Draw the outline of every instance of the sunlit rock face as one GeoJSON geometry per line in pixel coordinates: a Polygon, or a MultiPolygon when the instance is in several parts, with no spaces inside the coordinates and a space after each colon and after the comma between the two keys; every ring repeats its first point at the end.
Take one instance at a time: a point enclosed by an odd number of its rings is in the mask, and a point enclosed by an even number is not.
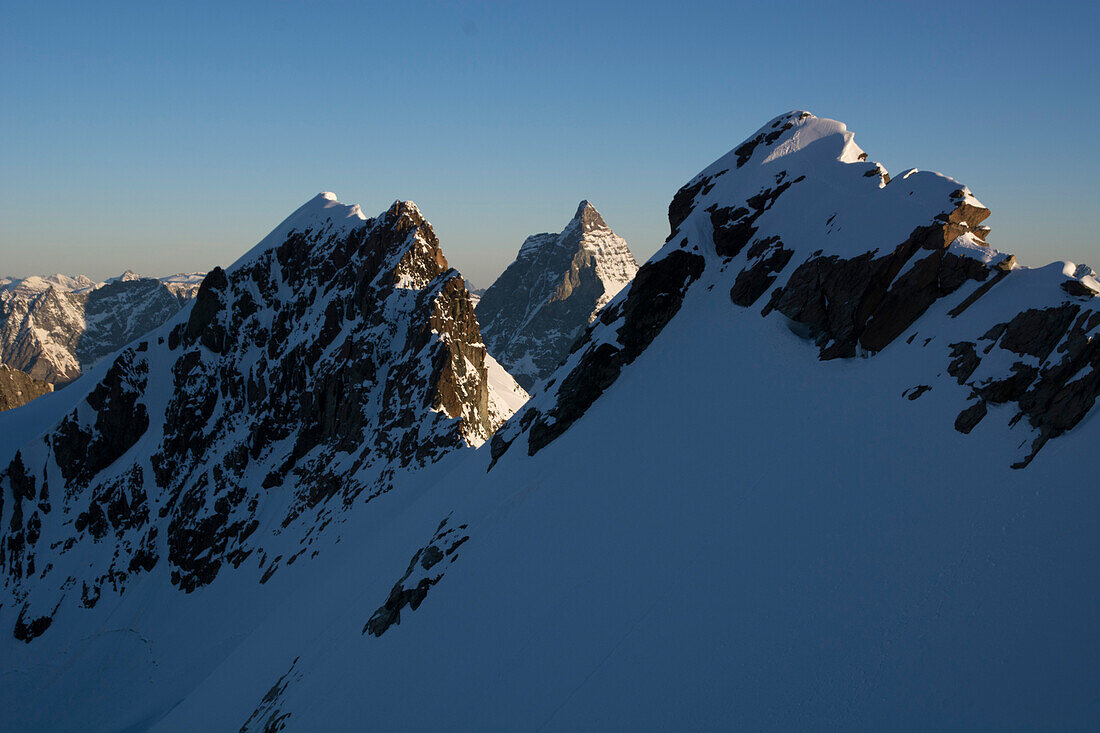
{"type": "Polygon", "coordinates": [[[483,295],[476,309],[489,352],[527,389],[553,371],[567,354],[571,345],[598,313],[636,274],[638,266],[625,241],[614,233],[590,202],[581,201],[575,215],[562,232],[531,235],[523,244],[516,259],[483,295]]]}
{"type": "Polygon", "coordinates": [[[53,391],[53,385],[34,379],[23,372],[0,364],[0,411],[11,409],[22,405],[40,396],[53,391]]]}

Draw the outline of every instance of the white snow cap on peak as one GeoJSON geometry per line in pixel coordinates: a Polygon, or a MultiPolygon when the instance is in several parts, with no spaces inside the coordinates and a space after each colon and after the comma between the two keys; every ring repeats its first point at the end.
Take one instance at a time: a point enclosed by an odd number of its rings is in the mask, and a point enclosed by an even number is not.
{"type": "Polygon", "coordinates": [[[129,269],[126,269],[125,271],[115,278],[111,278],[106,282],[125,282],[143,279],[140,275],[129,269]]]}
{"type": "Polygon", "coordinates": [[[254,259],[262,253],[283,243],[292,231],[316,230],[331,227],[347,230],[357,227],[368,219],[362,212],[358,205],[348,205],[340,203],[335,193],[326,191],[319,193],[296,210],[255,246],[228,268],[231,271],[254,259]]]}
{"type": "Polygon", "coordinates": [[[822,155],[824,160],[839,160],[843,162],[856,162],[866,159],[866,154],[854,141],[854,135],[843,122],[824,118],[819,118],[805,110],[794,110],[773,118],[737,147],[715,162],[703,173],[710,173],[729,168],[740,168],[750,162],[763,166],[795,153],[803,153],[801,157],[805,158],[811,147],[822,155]],[[817,145],[813,144],[827,139],[831,144],[817,145]]]}
{"type": "MultiPolygon", "coordinates": [[[[904,242],[916,225],[931,224],[963,206],[986,209],[963,184],[942,174],[913,169],[891,177],[884,166],[868,158],[844,123],[797,110],[776,116],[693,178],[677,194],[669,213],[674,233],[684,226],[686,235],[692,227],[712,228],[710,209],[746,205],[757,211],[751,218],[752,231],[760,238],[781,233],[786,249],[804,249],[807,253],[819,250],[846,258],[858,256],[882,246],[883,241],[904,242]]],[[[988,226],[973,229],[979,244],[984,244],[988,226]]],[[[670,246],[678,246],[685,238],[670,238],[670,246]]]]}

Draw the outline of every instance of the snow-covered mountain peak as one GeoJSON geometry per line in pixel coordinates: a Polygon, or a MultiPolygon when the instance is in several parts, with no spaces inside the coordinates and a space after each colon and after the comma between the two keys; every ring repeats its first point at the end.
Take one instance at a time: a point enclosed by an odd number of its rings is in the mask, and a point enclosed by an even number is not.
{"type": "Polygon", "coordinates": [[[791,155],[800,154],[805,158],[825,162],[834,159],[846,162],[857,162],[865,157],[863,150],[854,143],[854,136],[842,122],[817,117],[809,112],[801,110],[795,110],[773,118],[731,151],[706,168],[700,175],[707,176],[721,170],[740,168],[748,164],[765,165],[791,155]]]}
{"type": "MultiPolygon", "coordinates": [[[[289,237],[305,238],[318,244],[329,243],[346,238],[352,231],[366,232],[376,225],[376,220],[366,217],[358,204],[344,204],[331,192],[322,192],[301,206],[255,246],[226,270],[230,273],[247,266],[265,253],[283,245],[289,237]]],[[[387,240],[384,244],[389,247],[385,255],[396,259],[390,264],[395,266],[404,257],[404,265],[395,271],[398,278],[414,278],[403,282],[418,287],[449,267],[430,225],[424,218],[416,204],[411,201],[397,200],[376,219],[379,228],[407,237],[403,247],[394,249],[394,241],[387,240]],[[415,263],[421,260],[433,263],[423,267],[415,263]],[[412,254],[407,254],[405,249],[411,249],[412,254]]]]}
{"type": "Polygon", "coordinates": [[[301,229],[306,228],[313,224],[328,220],[334,221],[353,220],[364,221],[368,218],[363,214],[358,204],[342,204],[334,192],[322,192],[301,207],[284,223],[291,222],[297,228],[301,229]]]}
{"type": "Polygon", "coordinates": [[[686,302],[727,297],[737,309],[754,309],[814,344],[821,360],[874,355],[886,349],[922,349],[914,361],[928,360],[925,389],[943,372],[964,391],[957,399],[973,401],[954,419],[957,431],[968,434],[986,415],[990,405],[1015,404],[1012,424],[1022,435],[1015,466],[1026,466],[1047,441],[1074,427],[1090,409],[1100,389],[1100,301],[1093,276],[1069,263],[1034,270],[1017,266],[1014,257],[987,246],[989,210],[964,186],[945,175],[912,169],[892,179],[882,165],[868,160],[845,124],[796,111],[777,117],[681,187],[668,207],[671,232],[664,247],[638,273],[632,284],[610,303],[547,385],[554,386],[525,406],[524,416],[493,438],[498,453],[520,432],[529,432],[528,448],[532,454],[567,428],[650,343],[686,302]],[[923,348],[942,341],[934,353],[923,348]],[[1006,352],[1032,360],[1014,361],[1006,352]],[[997,357],[982,358],[997,346],[997,357]]]}
{"type": "Polygon", "coordinates": [[[951,224],[943,230],[944,248],[961,235],[983,243],[990,229],[982,224],[989,212],[966,187],[945,175],[912,169],[892,179],[884,166],[869,160],[844,124],[799,111],[779,116],[702,171],[679,191],[669,207],[672,243],[689,212],[701,210],[711,213],[709,225],[720,228],[712,247],[701,250],[721,258],[740,251],[759,228],[755,223],[758,218],[784,219],[784,241],[788,246],[805,247],[847,258],[878,249],[887,241],[902,242],[911,232],[914,221],[943,220],[951,224]]]}
{"type": "Polygon", "coordinates": [[[367,218],[362,212],[359,206],[342,204],[334,192],[321,192],[299,207],[256,245],[233,264],[227,271],[230,271],[249,262],[262,253],[283,243],[290,232],[324,232],[329,235],[338,236],[363,223],[367,218]]]}
{"type": "Polygon", "coordinates": [[[142,276],[129,269],[127,269],[117,277],[109,278],[105,283],[124,282],[132,282],[143,278],[142,276]]]}
{"type": "Polygon", "coordinates": [[[100,283],[82,274],[74,277],[61,274],[0,281],[0,362],[28,373],[33,378],[57,384],[67,383],[100,359],[110,355],[135,338],[162,324],[195,295],[204,274],[196,273],[181,274],[160,278],[147,278],[127,270],[121,275],[100,283]]]}
{"type": "MultiPolygon", "coordinates": [[[[441,459],[452,451],[481,444],[528,396],[487,354],[462,276],[448,267],[431,227],[412,203],[399,201],[371,220],[322,193],[302,207],[230,270],[212,269],[183,313],[133,343],[63,392],[67,401],[42,405],[53,417],[34,432],[45,435],[24,445],[0,443],[0,496],[15,496],[6,552],[0,552],[0,581],[11,600],[0,604],[0,616],[14,625],[16,638],[28,642],[45,632],[58,612],[78,614],[157,568],[161,582],[189,593],[249,559],[251,582],[262,582],[306,551],[321,530],[351,506],[391,489],[395,475],[441,459]],[[66,487],[55,503],[22,506],[27,481],[44,488],[47,481],[66,487]],[[67,542],[36,545],[39,529],[67,542]],[[98,555],[94,546],[109,537],[114,555],[98,555]],[[32,598],[32,587],[49,588],[32,598]]],[[[118,281],[96,292],[131,285],[118,281]]]]}
{"type": "Polygon", "coordinates": [[[25,278],[8,277],[0,279],[0,298],[9,295],[24,297],[45,291],[51,288],[66,292],[77,292],[98,287],[99,283],[84,275],[72,276],[59,273],[47,276],[32,275],[25,278]]]}

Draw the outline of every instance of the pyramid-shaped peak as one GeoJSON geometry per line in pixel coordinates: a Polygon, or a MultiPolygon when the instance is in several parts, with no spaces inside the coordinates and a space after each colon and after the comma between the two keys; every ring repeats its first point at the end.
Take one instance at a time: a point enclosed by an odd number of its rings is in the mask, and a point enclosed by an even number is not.
{"type": "Polygon", "coordinates": [[[573,219],[575,221],[579,221],[583,229],[587,230],[595,228],[609,228],[596,208],[587,200],[582,200],[579,204],[573,219]]]}
{"type": "Polygon", "coordinates": [[[569,224],[559,233],[539,233],[526,238],[515,260],[485,292],[477,306],[482,335],[491,353],[526,389],[551,372],[569,352],[570,346],[604,306],[634,277],[638,267],[626,241],[614,233],[589,200],[582,200],[569,224]]]}

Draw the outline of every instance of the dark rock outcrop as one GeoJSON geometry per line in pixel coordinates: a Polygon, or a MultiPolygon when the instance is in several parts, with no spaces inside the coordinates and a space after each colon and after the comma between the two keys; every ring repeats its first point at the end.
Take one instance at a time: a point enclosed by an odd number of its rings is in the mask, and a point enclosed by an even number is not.
{"type": "MultiPolygon", "coordinates": [[[[603,343],[596,345],[590,344],[591,328],[575,347],[574,351],[584,349],[578,365],[566,375],[557,391],[560,399],[548,415],[523,416],[530,421],[529,453],[533,455],[575,422],[615,379],[624,367],[638,357],[679,310],[688,287],[702,274],[705,264],[701,256],[677,250],[662,259],[651,261],[640,269],[631,286],[627,297],[603,312],[598,320],[601,324],[616,328],[617,343],[603,343]]],[[[501,451],[500,444],[494,442],[494,453],[501,451]]]]}
{"type": "Polygon", "coordinates": [[[463,532],[468,526],[464,524],[452,529],[447,527],[449,516],[441,522],[428,544],[415,552],[403,576],[395,583],[385,603],[374,612],[363,628],[362,633],[378,637],[391,627],[401,623],[401,611],[407,607],[411,611],[417,610],[428,594],[429,589],[441,581],[446,569],[457,557],[456,550],[470,538],[463,532]]]}
{"type": "MultiPolygon", "coordinates": [[[[396,471],[432,462],[452,450],[486,441],[503,418],[488,379],[489,362],[469,294],[460,275],[450,268],[431,227],[411,202],[397,202],[374,220],[324,194],[300,209],[258,249],[229,269],[215,268],[205,277],[186,317],[124,350],[83,396],[73,385],[74,407],[40,440],[31,441],[0,474],[0,497],[12,508],[0,544],[0,579],[15,602],[26,605],[26,619],[53,616],[35,605],[24,580],[39,569],[43,584],[79,608],[94,608],[105,591],[123,593],[134,576],[166,564],[166,577],[183,592],[192,592],[253,557],[264,580],[302,555],[324,528],[350,506],[390,489],[396,471]],[[114,551],[89,553],[98,559],[87,569],[65,577],[50,569],[61,555],[86,551],[86,544],[108,544],[114,551]],[[50,547],[34,544],[45,526],[67,539],[50,547]],[[64,479],[55,500],[46,502],[48,477],[64,479]],[[289,554],[265,551],[274,538],[297,547],[289,554]],[[261,530],[260,518],[273,502],[274,526],[261,530]]],[[[24,621],[27,636],[46,622],[24,621]]]]}
{"type": "Polygon", "coordinates": [[[774,294],[769,306],[808,328],[820,347],[820,359],[855,357],[858,346],[870,351],[880,351],[903,333],[937,300],[953,293],[968,280],[986,280],[990,269],[980,261],[956,255],[946,250],[959,231],[973,230],[990,212],[962,202],[940,222],[916,228],[907,240],[893,247],[890,254],[880,257],[871,252],[846,260],[834,255],[812,258],[798,267],[781,290],[774,294]],[[914,263],[899,277],[903,269],[920,251],[931,252],[914,263]]]}
{"type": "Polygon", "coordinates": [[[1025,418],[1037,432],[1030,453],[1014,466],[1021,468],[1029,464],[1045,443],[1075,427],[1093,407],[1100,392],[1100,310],[1084,310],[1076,303],[1066,303],[1059,306],[1022,311],[1009,321],[993,329],[989,335],[998,347],[1019,355],[1039,360],[1038,367],[1022,362],[1013,363],[1009,375],[974,385],[975,391],[991,402],[1002,403],[1015,402],[1020,410],[1013,422],[1025,418]]]}

